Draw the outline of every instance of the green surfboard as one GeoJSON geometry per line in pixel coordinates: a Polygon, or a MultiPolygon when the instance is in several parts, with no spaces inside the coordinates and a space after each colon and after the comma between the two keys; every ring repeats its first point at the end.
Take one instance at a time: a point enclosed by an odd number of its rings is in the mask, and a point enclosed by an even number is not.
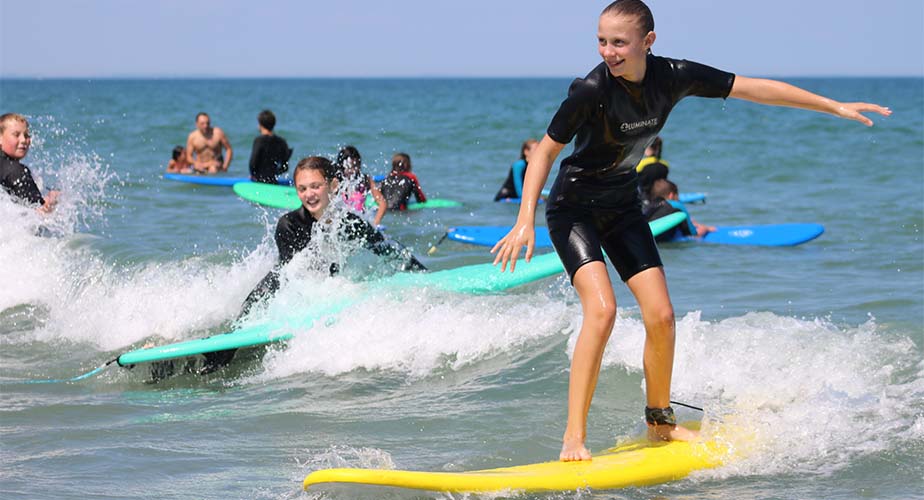
{"type": "MultiPolygon", "coordinates": [[[[301,204],[294,187],[274,185],[251,182],[234,183],[233,189],[236,194],[247,201],[270,207],[291,210],[297,209],[301,204]]],[[[463,206],[460,202],[446,199],[434,198],[422,203],[408,203],[408,210],[416,210],[438,208],[449,208],[463,206]]],[[[371,196],[366,199],[366,207],[371,208],[377,205],[371,196]]]]}

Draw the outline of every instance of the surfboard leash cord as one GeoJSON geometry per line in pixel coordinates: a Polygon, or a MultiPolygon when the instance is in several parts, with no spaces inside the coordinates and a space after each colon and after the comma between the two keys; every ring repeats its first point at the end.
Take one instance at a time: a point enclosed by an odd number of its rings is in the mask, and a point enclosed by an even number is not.
{"type": "Polygon", "coordinates": [[[116,357],[86,373],[67,379],[40,379],[6,382],[6,384],[15,384],[19,383],[24,384],[41,384],[66,383],[75,382],[89,378],[98,374],[112,364],[118,362],[118,357],[116,357]]]}
{"type": "Polygon", "coordinates": [[[681,402],[670,400],[669,403],[674,404],[699,411],[704,412],[703,408],[698,407],[687,404],[681,402]]]}

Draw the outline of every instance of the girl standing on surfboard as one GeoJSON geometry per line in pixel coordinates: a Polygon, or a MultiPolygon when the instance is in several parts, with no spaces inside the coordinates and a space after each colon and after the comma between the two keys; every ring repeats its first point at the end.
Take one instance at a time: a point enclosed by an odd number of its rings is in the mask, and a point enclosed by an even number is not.
{"type": "Polygon", "coordinates": [[[641,212],[635,168],[646,148],[659,133],[675,103],[688,95],[717,98],[733,97],[763,104],[793,107],[827,113],[871,126],[873,121],[860,113],[875,112],[887,117],[892,111],[874,104],[838,102],[779,81],[738,76],[697,63],[652,55],[650,50],[656,38],[652,13],[641,0],[617,0],[602,10],[598,27],[598,49],[603,61],[584,78],[575,80],[531,159],[517,221],[511,231],[492,249],[503,273],[508,264],[513,273],[521,247],[526,247],[525,260],[531,260],[535,242],[534,222],[537,200],[555,159],[569,141],[576,138],[575,152],[563,160],[548,199],[546,215],[551,238],[582,303],[583,321],[573,355],[569,383],[568,414],[560,460],[588,460],[592,457],[585,445],[587,415],[600,370],[604,349],[615,322],[617,303],[603,257],[603,249],[638,302],[646,330],[643,360],[646,390],[645,416],[651,440],[691,440],[697,433],[677,425],[669,401],[675,341],[674,314],[661,261],[650,230],[641,212]]]}

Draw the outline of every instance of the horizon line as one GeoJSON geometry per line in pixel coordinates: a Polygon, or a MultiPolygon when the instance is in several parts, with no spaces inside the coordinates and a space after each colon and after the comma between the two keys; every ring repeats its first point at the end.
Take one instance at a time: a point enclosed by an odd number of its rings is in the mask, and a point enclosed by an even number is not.
{"type": "MultiPolygon", "coordinates": [[[[218,80],[222,79],[251,80],[334,80],[338,79],[375,80],[446,79],[558,79],[575,78],[575,75],[429,75],[425,74],[417,75],[315,75],[311,76],[247,75],[139,75],[132,74],[95,76],[91,75],[76,75],[72,76],[60,75],[49,76],[39,75],[6,75],[0,74],[0,80],[218,80]]],[[[780,75],[755,75],[756,77],[771,78],[924,78],[924,74],[888,74],[868,75],[846,74],[782,74],[780,75]]]]}

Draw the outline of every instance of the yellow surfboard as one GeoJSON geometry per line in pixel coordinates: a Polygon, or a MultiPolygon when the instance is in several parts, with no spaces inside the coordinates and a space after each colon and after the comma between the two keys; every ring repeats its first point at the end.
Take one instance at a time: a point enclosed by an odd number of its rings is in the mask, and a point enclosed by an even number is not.
{"type": "Polygon", "coordinates": [[[511,467],[456,473],[342,468],[317,470],[304,479],[304,488],[325,483],[349,483],[407,488],[431,491],[458,492],[482,492],[515,491],[533,492],[574,490],[579,488],[606,489],[651,485],[683,478],[693,471],[716,467],[722,464],[729,456],[729,447],[715,440],[683,442],[653,443],[642,439],[613,448],[595,456],[591,461],[573,462],[555,461],[511,467]]]}

